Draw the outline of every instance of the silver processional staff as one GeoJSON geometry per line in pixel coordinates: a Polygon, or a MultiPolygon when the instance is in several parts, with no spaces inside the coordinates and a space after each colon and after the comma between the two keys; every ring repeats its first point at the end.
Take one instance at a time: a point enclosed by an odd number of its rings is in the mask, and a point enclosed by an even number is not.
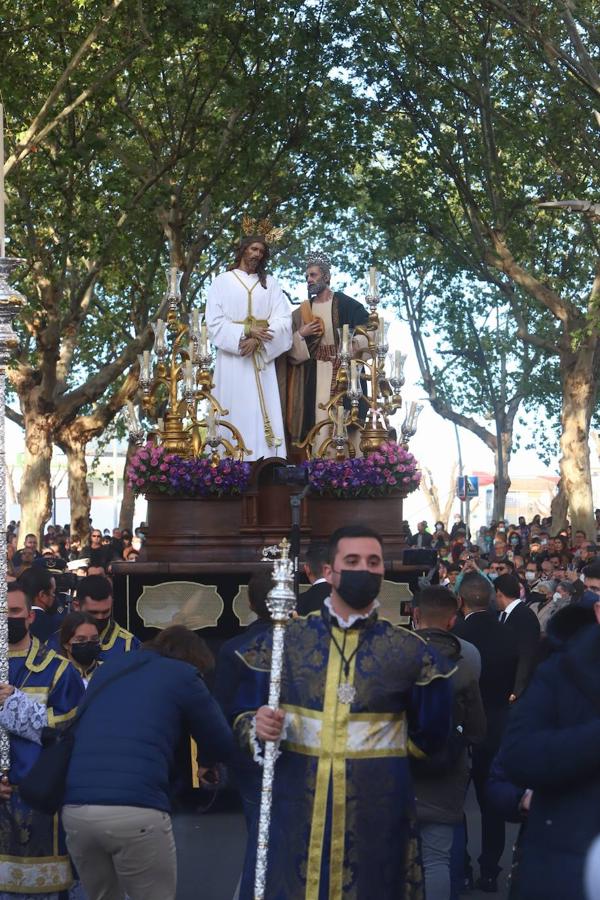
{"type": "MultiPolygon", "coordinates": [[[[294,563],[289,557],[290,543],[284,539],[280,545],[281,557],[274,561],[273,572],[274,586],[269,593],[266,602],[273,622],[272,637],[272,650],[268,706],[275,711],[279,708],[284,653],[285,631],[290,615],[296,606],[296,599],[293,587],[294,581],[294,563]]],[[[267,741],[265,747],[260,805],[260,811],[255,875],[254,900],[264,900],[268,860],[268,851],[274,775],[276,760],[279,754],[278,741],[267,741]]]]}

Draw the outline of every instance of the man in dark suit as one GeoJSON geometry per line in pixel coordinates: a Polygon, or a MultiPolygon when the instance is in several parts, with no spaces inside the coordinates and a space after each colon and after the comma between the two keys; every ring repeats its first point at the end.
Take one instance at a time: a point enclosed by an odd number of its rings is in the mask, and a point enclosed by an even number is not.
{"type": "Polygon", "coordinates": [[[518,653],[518,665],[513,688],[511,695],[511,700],[518,698],[523,692],[529,682],[535,664],[540,638],[540,625],[537,616],[520,598],[520,583],[517,577],[511,574],[505,574],[498,577],[494,583],[496,595],[496,605],[499,611],[499,622],[510,634],[518,653]]]}
{"type": "Polygon", "coordinates": [[[33,565],[22,573],[18,582],[24,593],[30,598],[35,618],[30,628],[31,634],[39,640],[42,645],[59,629],[66,614],[66,610],[57,597],[56,592],[56,581],[54,576],[43,563],[33,565]]]}
{"type": "Polygon", "coordinates": [[[304,572],[311,585],[307,591],[300,593],[297,608],[298,615],[303,616],[307,615],[311,612],[320,610],[322,603],[331,593],[331,586],[325,579],[323,575],[323,565],[328,562],[328,548],[326,544],[313,542],[309,545],[304,565],[304,572]]]}
{"type": "Polygon", "coordinates": [[[431,547],[433,538],[431,534],[426,531],[427,521],[422,521],[417,524],[417,532],[410,537],[408,542],[409,546],[421,549],[431,547]]]}
{"type": "Polygon", "coordinates": [[[500,871],[499,862],[505,846],[505,825],[503,817],[490,807],[486,798],[485,787],[493,759],[499,747],[508,716],[510,698],[513,692],[518,661],[518,654],[515,642],[509,631],[501,626],[496,617],[489,609],[492,587],[489,581],[480,574],[468,573],[462,580],[459,590],[459,600],[464,616],[453,629],[458,636],[476,646],[480,653],[481,661],[480,691],[487,720],[487,731],[485,741],[473,748],[472,775],[481,814],[481,833],[480,878],[476,886],[485,892],[495,892],[497,888],[497,877],[500,871]]]}
{"type": "MultiPolygon", "coordinates": [[[[241,634],[225,642],[221,647],[218,655],[213,690],[213,694],[231,725],[236,707],[244,693],[248,670],[237,651],[262,633],[271,627],[271,619],[266,603],[267,594],[273,586],[271,571],[254,574],[248,583],[248,596],[250,608],[258,616],[241,634]]],[[[237,748],[229,763],[229,769],[232,780],[240,793],[248,825],[257,809],[260,797],[262,770],[247,751],[237,748]]]]}

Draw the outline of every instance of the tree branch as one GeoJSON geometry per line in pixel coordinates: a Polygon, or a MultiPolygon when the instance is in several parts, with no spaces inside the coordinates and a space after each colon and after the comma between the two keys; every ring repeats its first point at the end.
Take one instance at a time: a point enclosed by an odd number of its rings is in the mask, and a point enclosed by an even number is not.
{"type": "MultiPolygon", "coordinates": [[[[59,96],[64,86],[72,74],[92,49],[100,34],[116,13],[123,0],[111,0],[111,2],[73,56],[61,74],[53,88],[19,144],[15,153],[11,155],[4,165],[5,177],[18,162],[22,161],[29,152],[32,145],[40,139],[40,129],[47,117],[49,111],[59,96]]],[[[65,116],[61,113],[54,121],[52,127],[65,116]]],[[[44,134],[52,129],[47,125],[44,134]]],[[[97,82],[96,87],[102,82],[97,82]]]]}

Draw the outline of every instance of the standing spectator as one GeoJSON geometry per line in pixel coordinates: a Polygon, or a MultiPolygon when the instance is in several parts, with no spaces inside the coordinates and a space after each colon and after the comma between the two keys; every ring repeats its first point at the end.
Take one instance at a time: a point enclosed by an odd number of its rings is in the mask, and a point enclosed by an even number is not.
{"type": "Polygon", "coordinates": [[[89,565],[93,567],[102,567],[106,572],[113,557],[113,550],[111,545],[104,545],[102,532],[96,528],[92,528],[90,532],[90,538],[89,545],[87,545],[81,550],[80,555],[85,558],[89,558],[89,565]]]}
{"type": "Polygon", "coordinates": [[[16,552],[13,558],[13,565],[15,570],[18,570],[23,564],[23,555],[24,551],[28,551],[28,558],[31,557],[34,559],[42,556],[38,549],[38,539],[36,535],[32,533],[28,533],[25,537],[23,548],[22,548],[16,552]]]}
{"type": "Polygon", "coordinates": [[[460,531],[464,532],[466,539],[470,540],[471,535],[467,525],[459,514],[455,514],[454,518],[454,522],[451,529],[450,534],[450,539],[455,540],[458,533],[460,531]]]}
{"type": "MultiPolygon", "coordinates": [[[[509,778],[519,785],[525,785],[533,790],[527,825],[522,841],[522,853],[520,863],[518,900],[584,900],[583,870],[586,853],[600,828],[600,690],[600,627],[593,623],[568,643],[563,653],[555,653],[538,668],[527,691],[515,706],[502,744],[502,762],[509,778]]],[[[594,604],[595,620],[600,619],[600,600],[594,604]]]]}
{"type": "Polygon", "coordinates": [[[476,885],[485,892],[497,891],[497,878],[500,871],[499,862],[505,846],[505,824],[503,818],[487,801],[485,787],[493,759],[498,750],[508,716],[510,697],[513,692],[518,660],[515,644],[507,629],[503,628],[489,608],[492,589],[490,582],[480,574],[468,573],[462,580],[459,593],[464,616],[463,620],[457,620],[454,630],[457,635],[475,645],[481,654],[480,689],[487,722],[486,740],[473,749],[472,776],[481,813],[481,834],[480,877],[476,885]]]}
{"type": "Polygon", "coordinates": [[[169,777],[178,744],[187,733],[193,737],[201,749],[203,764],[211,765],[228,758],[233,748],[233,738],[220,710],[204,684],[197,666],[204,665],[205,653],[198,636],[182,626],[170,626],[137,654],[117,657],[97,671],[86,695],[93,708],[79,720],[67,780],[63,817],[68,847],[90,900],[127,896],[132,900],[174,900],[176,891],[176,854],[170,818],[169,777]]]}
{"type": "Polygon", "coordinates": [[[324,599],[330,595],[331,589],[323,574],[323,566],[328,562],[328,549],[326,544],[320,543],[311,543],[308,548],[304,565],[304,573],[312,586],[306,591],[299,594],[297,609],[298,615],[306,615],[310,612],[319,610],[324,599]]]}
{"type": "Polygon", "coordinates": [[[517,577],[513,575],[500,575],[494,583],[496,598],[496,605],[499,612],[499,623],[509,632],[517,650],[519,660],[511,700],[520,697],[529,682],[534,667],[540,639],[540,624],[536,615],[520,598],[521,587],[517,577]]]}
{"type": "Polygon", "coordinates": [[[590,591],[596,594],[600,597],[600,561],[589,564],[583,568],[584,586],[586,591],[590,591]]]}
{"type": "Polygon", "coordinates": [[[21,574],[18,581],[31,603],[35,617],[30,628],[31,634],[39,639],[43,645],[59,629],[65,614],[65,607],[60,607],[56,594],[56,579],[45,566],[35,565],[21,574]]]}
{"type": "Polygon", "coordinates": [[[408,542],[409,546],[420,549],[430,548],[432,544],[432,535],[426,530],[427,526],[427,521],[420,521],[417,525],[417,532],[410,537],[408,542]]]}
{"type": "Polygon", "coordinates": [[[440,521],[436,521],[434,533],[432,536],[432,545],[438,550],[444,547],[450,543],[450,536],[446,530],[444,523],[440,521]]]}
{"type": "Polygon", "coordinates": [[[464,813],[464,801],[469,778],[468,746],[483,741],[486,731],[486,723],[479,686],[481,663],[479,651],[471,644],[449,633],[456,621],[457,599],[447,588],[436,586],[424,589],[416,596],[413,617],[417,633],[458,668],[451,678],[453,689],[453,718],[451,735],[445,749],[424,760],[413,760],[412,769],[421,839],[427,900],[448,900],[451,893],[450,858],[456,826],[462,825],[464,813]]]}

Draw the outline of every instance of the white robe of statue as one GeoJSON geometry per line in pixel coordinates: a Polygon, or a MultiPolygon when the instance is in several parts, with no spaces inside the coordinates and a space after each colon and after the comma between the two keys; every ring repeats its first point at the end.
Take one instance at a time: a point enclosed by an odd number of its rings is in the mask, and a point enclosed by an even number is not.
{"type": "MultiPolygon", "coordinates": [[[[292,343],[291,308],[277,281],[272,276],[267,276],[265,289],[261,286],[257,275],[236,269],[219,275],[209,288],[206,306],[206,322],[210,341],[217,348],[214,396],[229,413],[225,418],[240,431],[246,445],[250,452],[246,459],[251,460],[272,456],[286,457],[284,427],[275,364],[276,358],[290,349],[292,343]],[[268,327],[273,333],[272,340],[264,343],[257,367],[253,355],[244,357],[240,355],[239,342],[244,336],[244,322],[250,314],[255,319],[268,321],[268,327]],[[277,443],[269,447],[265,430],[265,421],[257,379],[259,379],[266,413],[277,443]],[[248,291],[251,291],[250,308],[248,291]]],[[[223,428],[223,436],[229,439],[230,433],[223,428]]]]}

